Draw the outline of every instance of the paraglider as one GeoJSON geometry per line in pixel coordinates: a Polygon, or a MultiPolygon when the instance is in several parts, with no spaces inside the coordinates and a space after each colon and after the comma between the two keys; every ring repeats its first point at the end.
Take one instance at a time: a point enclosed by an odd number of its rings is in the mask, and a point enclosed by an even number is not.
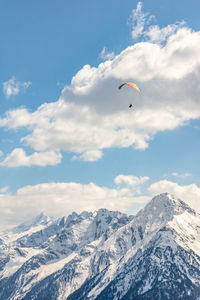
{"type": "MultiPolygon", "coordinates": [[[[139,93],[141,93],[141,90],[135,83],[131,82],[125,82],[121,84],[118,86],[119,91],[123,86],[125,86],[126,85],[131,87],[137,91],[139,93]]],[[[131,104],[129,104],[129,108],[132,108],[133,105],[131,104]]]]}
{"type": "Polygon", "coordinates": [[[141,93],[141,89],[134,83],[132,82],[125,82],[120,85],[118,87],[119,90],[125,85],[132,87],[134,89],[139,93],[141,93]]]}

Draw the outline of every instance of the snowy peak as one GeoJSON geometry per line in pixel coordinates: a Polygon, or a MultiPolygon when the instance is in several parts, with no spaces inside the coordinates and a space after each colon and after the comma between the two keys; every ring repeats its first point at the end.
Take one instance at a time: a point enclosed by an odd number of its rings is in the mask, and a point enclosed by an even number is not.
{"type": "Polygon", "coordinates": [[[177,199],[173,196],[168,193],[164,193],[154,197],[143,209],[139,211],[135,218],[135,222],[139,225],[140,224],[144,231],[148,232],[152,232],[160,227],[165,226],[169,221],[173,220],[174,216],[182,214],[187,211],[189,214],[196,215],[196,212],[192,209],[184,202],[181,200],[177,199]]]}
{"type": "Polygon", "coordinates": [[[17,234],[23,233],[28,231],[35,227],[37,231],[38,229],[39,231],[39,227],[45,227],[49,225],[54,219],[55,218],[47,216],[43,213],[40,213],[39,215],[34,218],[19,225],[10,230],[12,233],[17,234]]]}
{"type": "Polygon", "coordinates": [[[71,300],[96,299],[100,300],[109,299],[139,300],[144,299],[158,299],[160,294],[161,299],[195,299],[195,293],[200,293],[200,216],[185,203],[166,193],[155,197],[135,216],[129,216],[117,211],[111,211],[102,208],[94,212],[83,212],[79,214],[74,212],[68,216],[53,221],[42,214],[27,224],[20,227],[28,230],[15,235],[7,245],[0,241],[0,299],[5,300],[14,299],[19,300],[38,299],[67,299],[71,300]],[[187,298],[189,292],[191,297],[187,298]],[[182,298],[177,298],[180,294],[182,298]]]}
{"type": "Polygon", "coordinates": [[[38,216],[32,224],[32,228],[27,231],[25,226],[20,225],[20,229],[25,228],[23,233],[13,235],[12,241],[17,247],[30,248],[36,248],[40,247],[44,249],[50,249],[59,253],[66,255],[74,251],[79,251],[83,247],[88,244],[99,239],[100,242],[106,239],[113,232],[130,221],[133,217],[129,217],[122,213],[109,211],[105,209],[101,209],[93,213],[91,212],[85,212],[78,214],[74,212],[67,217],[63,217],[55,221],[50,221],[48,224],[48,219],[42,214],[38,216]],[[40,224],[38,227],[33,227],[33,225],[40,224]]]}
{"type": "Polygon", "coordinates": [[[156,215],[160,214],[160,213],[164,212],[166,216],[166,218],[169,218],[177,214],[181,214],[185,211],[187,211],[192,214],[195,214],[195,211],[190,208],[191,207],[181,200],[176,198],[172,195],[168,193],[163,193],[159,195],[152,198],[152,199],[145,207],[140,213],[143,211],[144,212],[150,213],[156,215]]]}
{"type": "Polygon", "coordinates": [[[92,215],[92,213],[90,212],[84,212],[86,211],[83,212],[80,214],[75,213],[77,212],[73,212],[67,217],[65,217],[65,216],[60,219],[60,221],[59,225],[62,227],[70,227],[76,224],[78,224],[82,222],[87,219],[90,220],[90,219],[92,215]]]}
{"type": "Polygon", "coordinates": [[[168,193],[164,193],[154,197],[151,201],[150,204],[155,207],[156,206],[166,211],[167,209],[169,212],[170,208],[174,214],[180,214],[184,212],[185,211],[187,211],[192,214],[195,214],[195,211],[187,204],[183,201],[179,199],[168,193]]]}
{"type": "Polygon", "coordinates": [[[15,241],[25,238],[29,237],[35,234],[37,235],[38,232],[44,230],[50,226],[54,223],[56,219],[53,217],[46,216],[44,213],[40,214],[34,218],[27,221],[15,227],[8,230],[6,230],[1,233],[1,237],[7,245],[8,244],[12,243],[15,241]]]}
{"type": "MultiPolygon", "coordinates": [[[[138,212],[136,216],[133,216],[128,224],[119,228],[115,235],[112,236],[112,243],[117,244],[120,239],[122,244],[122,240],[126,240],[126,246],[128,242],[128,249],[139,249],[149,242],[152,238],[160,232],[163,232],[167,230],[171,231],[175,231],[174,220],[176,220],[176,216],[180,216],[177,222],[181,222],[183,215],[186,214],[196,223],[198,221],[195,219],[196,213],[187,204],[180,200],[174,197],[167,193],[164,193],[153,198],[143,209],[138,212]]],[[[124,248],[120,246],[117,248],[124,248]]],[[[183,226],[186,226],[184,222],[183,226]]],[[[197,219],[200,217],[198,215],[197,219]]]]}
{"type": "Polygon", "coordinates": [[[48,216],[46,216],[43,212],[40,214],[33,220],[32,225],[37,225],[39,224],[44,225],[48,225],[48,223],[53,219],[48,216]]]}

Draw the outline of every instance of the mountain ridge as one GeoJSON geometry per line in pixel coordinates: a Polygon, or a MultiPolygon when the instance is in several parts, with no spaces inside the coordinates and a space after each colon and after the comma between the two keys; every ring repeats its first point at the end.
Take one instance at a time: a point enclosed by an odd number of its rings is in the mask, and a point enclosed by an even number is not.
{"type": "Polygon", "coordinates": [[[50,221],[47,226],[37,232],[26,234],[6,244],[0,246],[0,288],[0,300],[23,299],[66,299],[70,300],[77,299],[156,299],[155,297],[166,297],[160,299],[197,299],[200,294],[200,216],[184,202],[168,194],[164,193],[155,197],[141,210],[134,216],[128,216],[122,213],[109,211],[105,209],[101,209],[93,213],[89,212],[73,213],[66,217],[50,221]],[[21,263],[13,268],[13,264],[21,258],[21,263]]]}

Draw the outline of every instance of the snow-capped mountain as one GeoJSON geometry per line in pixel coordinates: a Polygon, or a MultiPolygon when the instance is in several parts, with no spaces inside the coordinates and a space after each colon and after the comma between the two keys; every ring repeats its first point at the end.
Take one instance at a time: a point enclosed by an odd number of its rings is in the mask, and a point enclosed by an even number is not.
{"type": "Polygon", "coordinates": [[[137,299],[163,299],[200,299],[200,215],[183,202],[166,193],[155,197],[135,216],[129,216],[125,214],[101,209],[93,213],[89,212],[84,212],[80,214],[73,213],[67,217],[59,219],[48,218],[42,214],[30,223],[21,225],[9,232],[0,234],[0,300],[7,300],[22,299],[47,300],[56,299],[60,300],[111,299],[137,299]]]}

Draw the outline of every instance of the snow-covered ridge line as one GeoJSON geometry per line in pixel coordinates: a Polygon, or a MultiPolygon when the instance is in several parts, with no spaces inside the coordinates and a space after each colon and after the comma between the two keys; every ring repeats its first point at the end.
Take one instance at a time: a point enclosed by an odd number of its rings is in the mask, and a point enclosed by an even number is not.
{"type": "Polygon", "coordinates": [[[136,300],[141,295],[148,295],[156,300],[156,290],[161,292],[163,299],[173,299],[175,290],[179,290],[182,284],[182,289],[179,294],[186,297],[189,289],[191,295],[195,297],[200,289],[200,216],[184,202],[166,193],[155,197],[135,216],[130,216],[117,212],[101,209],[95,212],[72,213],[71,215],[56,220],[41,215],[30,224],[24,224],[1,236],[0,251],[0,300],[24,299],[61,299],[77,300],[90,299],[132,299],[133,294],[136,300]],[[163,284],[163,280],[168,283],[170,289],[163,284]]]}

